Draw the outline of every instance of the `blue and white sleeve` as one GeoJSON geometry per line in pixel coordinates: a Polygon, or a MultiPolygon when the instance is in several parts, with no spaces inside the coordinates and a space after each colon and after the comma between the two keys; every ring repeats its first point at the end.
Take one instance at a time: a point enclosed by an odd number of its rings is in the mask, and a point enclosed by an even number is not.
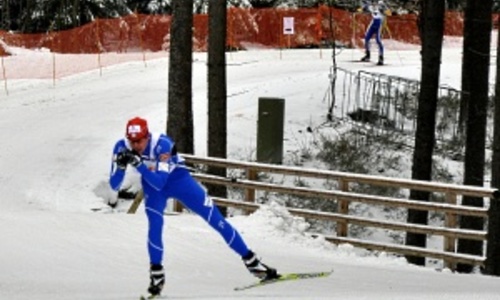
{"type": "Polygon", "coordinates": [[[137,167],[138,172],[140,173],[143,179],[147,182],[155,189],[159,191],[166,185],[169,177],[170,173],[173,169],[171,166],[171,157],[172,153],[173,143],[168,137],[164,136],[160,136],[154,148],[155,156],[157,161],[155,171],[152,171],[147,168],[145,164],[142,164],[137,167]]]}
{"type": "Polygon", "coordinates": [[[118,168],[117,164],[116,163],[116,157],[119,152],[123,151],[126,147],[125,143],[123,140],[119,140],[115,145],[113,151],[111,163],[110,175],[109,179],[109,183],[111,187],[114,191],[118,191],[122,183],[125,176],[125,170],[123,169],[118,168]]]}

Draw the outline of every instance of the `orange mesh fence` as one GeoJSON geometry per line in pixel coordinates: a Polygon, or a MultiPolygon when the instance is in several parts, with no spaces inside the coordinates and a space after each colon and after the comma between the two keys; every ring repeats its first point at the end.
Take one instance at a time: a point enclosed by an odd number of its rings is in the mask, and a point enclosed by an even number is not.
{"type": "Polygon", "coordinates": [[[227,33],[227,43],[229,47],[237,49],[244,49],[250,47],[267,47],[271,48],[292,47],[297,47],[311,45],[316,45],[319,43],[320,29],[320,20],[318,14],[318,10],[312,9],[304,10],[278,9],[240,9],[232,8],[228,10],[227,33]],[[287,35],[283,34],[283,18],[294,17],[294,35],[287,35]]]}
{"type": "MultiPolygon", "coordinates": [[[[239,49],[255,46],[275,48],[320,46],[323,42],[332,41],[332,24],[336,41],[360,48],[365,30],[370,21],[370,15],[356,13],[320,6],[319,8],[303,9],[250,9],[232,8],[228,9],[227,43],[229,47],[239,49]],[[294,34],[284,35],[283,20],[291,17],[294,21],[294,34]]],[[[91,23],[74,29],[43,34],[17,34],[0,32],[0,38],[7,45],[28,48],[47,48],[54,52],[63,53],[79,53],[128,52],[147,51],[154,52],[169,49],[171,16],[161,15],[149,15],[131,14],[131,15],[116,19],[98,19],[91,23]]],[[[384,37],[407,43],[419,43],[419,36],[417,26],[417,19],[415,15],[401,15],[388,17],[384,37]]],[[[207,51],[208,22],[208,15],[194,15],[193,51],[207,51]]],[[[462,35],[463,25],[463,18],[460,13],[446,12],[445,35],[462,35]]],[[[8,55],[8,50],[0,46],[0,55],[8,55]]]]}
{"type": "Polygon", "coordinates": [[[406,43],[416,44],[420,44],[420,37],[417,22],[417,16],[413,14],[410,15],[398,16],[387,18],[387,26],[385,29],[384,34],[386,32],[389,38],[406,43]]]}
{"type": "Polygon", "coordinates": [[[193,51],[205,51],[207,47],[208,39],[208,15],[195,15],[193,19],[193,51]]]}
{"type": "Polygon", "coordinates": [[[464,23],[463,14],[458,12],[446,12],[445,14],[445,18],[444,35],[455,36],[462,36],[463,34],[463,25],[464,23]]]}

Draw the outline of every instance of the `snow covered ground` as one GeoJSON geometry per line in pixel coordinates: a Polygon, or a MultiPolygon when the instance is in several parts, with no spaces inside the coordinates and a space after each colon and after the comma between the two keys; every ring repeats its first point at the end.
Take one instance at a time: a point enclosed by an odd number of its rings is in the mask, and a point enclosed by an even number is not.
{"type": "MultiPolygon", "coordinates": [[[[55,85],[51,79],[24,79],[3,81],[0,90],[0,239],[0,299],[30,299],[44,300],[67,299],[138,299],[148,285],[148,262],[146,250],[146,219],[141,206],[137,214],[91,212],[92,208],[105,208],[105,190],[112,147],[116,139],[123,136],[126,120],[138,115],[147,118],[153,131],[165,131],[168,63],[166,57],[145,62],[134,61],[73,75],[56,80],[55,85]]],[[[168,299],[365,299],[375,300],[428,299],[500,299],[500,278],[477,275],[461,275],[408,265],[403,259],[382,253],[376,255],[344,245],[338,247],[305,234],[306,224],[277,207],[268,206],[247,217],[239,216],[230,219],[253,249],[268,263],[282,272],[335,270],[329,278],[282,283],[236,293],[232,288],[255,281],[238,257],[225,246],[222,239],[195,215],[166,215],[165,242],[166,252],[165,263],[167,280],[164,292],[168,299]]],[[[324,50],[278,50],[255,50],[228,54],[228,148],[230,158],[245,159],[254,157],[258,96],[286,98],[285,153],[309,143],[306,127],[323,124],[328,106],[324,99],[328,86],[328,76],[331,65],[330,51],[324,50]]],[[[341,67],[356,70],[361,68],[418,79],[420,75],[418,48],[392,51],[389,43],[384,67],[350,62],[363,54],[357,50],[343,50],[337,60],[341,67]]],[[[194,60],[193,89],[196,154],[205,156],[207,128],[206,55],[198,52],[194,60]]],[[[459,88],[460,78],[461,48],[449,46],[443,49],[442,82],[459,88]]],[[[36,68],[31,61],[45,55],[51,60],[53,55],[47,52],[16,51],[17,55],[3,59],[8,67],[14,59],[16,68],[36,68]]],[[[69,64],[80,59],[72,55],[57,55],[57,62],[69,64]]]]}

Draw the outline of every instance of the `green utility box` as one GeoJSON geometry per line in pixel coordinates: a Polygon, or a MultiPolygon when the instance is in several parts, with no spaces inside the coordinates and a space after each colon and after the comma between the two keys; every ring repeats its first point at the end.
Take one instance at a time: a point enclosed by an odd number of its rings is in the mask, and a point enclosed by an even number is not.
{"type": "Polygon", "coordinates": [[[276,98],[259,98],[258,111],[257,138],[257,162],[267,163],[281,164],[283,159],[284,118],[284,99],[276,98]]]}

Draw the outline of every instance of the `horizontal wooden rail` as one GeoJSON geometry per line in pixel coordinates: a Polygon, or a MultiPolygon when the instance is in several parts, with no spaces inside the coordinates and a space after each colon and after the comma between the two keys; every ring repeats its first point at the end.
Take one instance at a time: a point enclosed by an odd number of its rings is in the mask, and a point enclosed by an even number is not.
{"type": "MultiPolygon", "coordinates": [[[[353,224],[403,231],[427,234],[431,234],[475,240],[486,240],[486,232],[484,231],[436,227],[427,225],[411,224],[376,220],[368,218],[344,215],[338,213],[324,212],[304,209],[286,208],[289,212],[295,215],[308,218],[320,219],[332,221],[348,221],[353,224]]],[[[224,204],[224,206],[235,206],[246,209],[251,208],[255,211],[261,205],[245,202],[238,202],[216,197],[212,197],[216,203],[224,204]]]]}
{"type": "MultiPolygon", "coordinates": [[[[481,256],[468,255],[432,250],[410,246],[382,243],[371,241],[365,241],[357,239],[332,236],[324,236],[325,239],[336,244],[340,244],[347,243],[357,247],[371,250],[384,251],[402,254],[413,255],[421,257],[430,257],[438,259],[451,260],[456,263],[460,263],[483,266],[485,258],[481,256]]],[[[260,208],[261,205],[253,203],[230,200],[217,197],[213,197],[214,202],[218,205],[228,207],[233,207],[251,211],[255,211],[260,208]]],[[[333,219],[342,219],[348,216],[336,216],[336,214],[330,213],[320,213],[320,212],[288,208],[288,211],[292,214],[297,216],[318,218],[319,219],[329,219],[330,217],[333,219]]],[[[471,232],[471,235],[466,235],[470,239],[472,235],[474,239],[484,240],[487,234],[481,230],[476,232],[471,232]]],[[[373,224],[365,223],[363,225],[371,225],[373,224]]]]}
{"type": "Polygon", "coordinates": [[[457,194],[478,197],[495,197],[499,192],[495,189],[489,188],[440,183],[433,182],[384,177],[333,171],[312,169],[250,162],[245,162],[233,160],[217,158],[198,157],[191,155],[183,154],[183,156],[189,163],[198,164],[203,164],[221,167],[243,169],[249,169],[263,172],[310,177],[314,178],[331,179],[337,180],[342,179],[352,182],[362,183],[375,185],[418,190],[433,192],[439,192],[446,193],[453,192],[457,194]]]}
{"type": "Polygon", "coordinates": [[[205,174],[194,174],[194,177],[202,182],[207,183],[223,185],[241,188],[250,188],[274,192],[292,194],[301,196],[316,197],[330,199],[341,198],[345,200],[358,202],[396,207],[401,207],[424,210],[428,210],[464,215],[482,217],[487,217],[487,209],[483,208],[462,206],[443,203],[436,203],[410,200],[386,197],[344,192],[333,190],[319,190],[301,187],[291,187],[283,186],[267,183],[231,178],[226,178],[205,174]]]}
{"type": "Polygon", "coordinates": [[[454,261],[455,263],[459,263],[483,266],[484,265],[485,257],[464,254],[436,251],[423,248],[400,245],[392,245],[375,242],[365,241],[357,239],[331,236],[325,236],[326,240],[339,244],[346,243],[366,249],[396,253],[399,253],[405,255],[412,255],[422,257],[430,257],[438,259],[454,261]]]}

